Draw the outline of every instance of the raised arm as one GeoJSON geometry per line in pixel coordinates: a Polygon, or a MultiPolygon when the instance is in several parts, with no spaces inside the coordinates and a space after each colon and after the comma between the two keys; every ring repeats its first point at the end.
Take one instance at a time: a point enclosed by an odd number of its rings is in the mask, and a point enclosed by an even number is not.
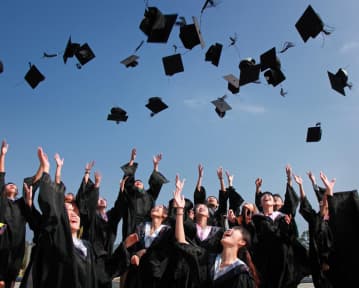
{"type": "Polygon", "coordinates": [[[262,183],[263,182],[262,178],[257,178],[255,181],[256,190],[255,197],[255,204],[260,212],[261,210],[262,212],[261,199],[262,193],[261,189],[262,183]]]}
{"type": "Polygon", "coordinates": [[[88,182],[90,175],[91,171],[95,164],[95,161],[93,160],[90,162],[86,163],[85,168],[85,172],[83,180],[84,180],[84,181],[85,186],[88,182]]]}
{"type": "Polygon", "coordinates": [[[204,172],[202,164],[199,164],[198,167],[198,176],[196,185],[196,189],[197,191],[201,191],[202,184],[203,174],[203,170],[204,172]]]}
{"type": "Polygon", "coordinates": [[[64,158],[61,159],[60,155],[57,152],[54,156],[54,157],[56,164],[55,178],[55,182],[56,184],[60,184],[61,182],[61,174],[62,168],[64,164],[64,158]]]}
{"type": "Polygon", "coordinates": [[[175,236],[176,238],[179,243],[187,243],[185,236],[183,220],[184,214],[185,200],[183,194],[182,196],[182,192],[185,180],[180,180],[179,175],[176,175],[176,188],[174,192],[174,203],[177,209],[176,210],[176,217],[175,236]]]}
{"type": "Polygon", "coordinates": [[[7,153],[9,145],[7,144],[6,140],[3,140],[2,142],[0,154],[0,172],[5,172],[5,157],[7,153]]]}
{"type": "Polygon", "coordinates": [[[333,196],[334,191],[334,187],[336,180],[334,177],[332,180],[329,180],[326,175],[322,172],[320,172],[320,177],[323,183],[326,188],[326,194],[330,196],[333,196]]]}
{"type": "Polygon", "coordinates": [[[158,172],[158,169],[159,163],[162,159],[162,153],[160,153],[158,154],[153,157],[153,161],[154,171],[158,172]]]}
{"type": "Polygon", "coordinates": [[[194,193],[193,197],[195,206],[196,205],[199,204],[204,204],[206,201],[206,191],[204,187],[202,186],[202,182],[204,171],[202,164],[199,164],[198,167],[198,175],[197,184],[194,193]]]}
{"type": "Polygon", "coordinates": [[[292,186],[292,178],[293,174],[292,172],[292,168],[288,163],[286,166],[286,169],[287,183],[289,186],[292,186]]]}
{"type": "Polygon", "coordinates": [[[298,185],[300,193],[301,200],[302,199],[304,199],[306,195],[305,196],[305,192],[303,186],[303,181],[301,177],[297,175],[293,175],[293,177],[295,181],[298,185]]]}
{"type": "Polygon", "coordinates": [[[220,166],[217,170],[217,174],[220,184],[220,190],[225,192],[226,190],[226,189],[223,177],[223,168],[221,167],[220,166]]]}

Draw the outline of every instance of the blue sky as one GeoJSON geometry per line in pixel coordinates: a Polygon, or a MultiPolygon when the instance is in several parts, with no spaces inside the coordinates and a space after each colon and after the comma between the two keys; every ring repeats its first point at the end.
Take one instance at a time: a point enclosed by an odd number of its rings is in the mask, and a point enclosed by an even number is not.
{"type": "MultiPolygon", "coordinates": [[[[357,14],[359,6],[356,0],[330,1],[312,1],[256,0],[250,1],[220,0],[218,7],[206,9],[201,18],[201,31],[206,45],[204,49],[198,46],[186,51],[179,38],[179,27],[174,27],[167,44],[145,43],[138,52],[139,66],[128,69],[119,62],[132,54],[139,43],[147,38],[139,28],[145,8],[144,1],[62,1],[58,2],[3,0],[0,5],[0,59],[4,65],[4,71],[0,76],[1,113],[0,118],[0,137],[7,140],[10,146],[6,161],[7,179],[21,185],[22,179],[35,172],[37,167],[36,148],[41,145],[51,158],[57,151],[64,159],[63,180],[69,191],[76,191],[81,180],[85,164],[92,160],[96,161],[95,169],[103,174],[101,193],[110,203],[114,201],[122,174],[121,165],[128,161],[132,147],[137,147],[138,177],[147,181],[152,169],[152,157],[159,152],[164,153],[159,169],[172,181],[163,187],[158,201],[166,204],[172,195],[176,172],[186,179],[185,196],[191,197],[196,183],[198,163],[202,163],[205,169],[203,183],[209,194],[217,194],[219,186],[215,170],[220,166],[234,174],[234,185],[247,201],[254,201],[255,181],[257,177],[263,177],[263,189],[285,194],[285,164],[291,164],[295,173],[303,176],[305,189],[314,206],[317,207],[310,184],[305,172],[311,169],[318,178],[322,170],[331,178],[337,178],[336,191],[356,189],[359,185],[357,169],[359,140],[358,132],[359,104],[358,93],[359,35],[356,29],[359,25],[357,14]],[[251,57],[259,61],[259,55],[273,47],[280,49],[285,41],[292,41],[296,46],[279,55],[286,80],[276,87],[269,86],[261,74],[261,84],[251,84],[241,87],[240,93],[235,95],[228,91],[223,75],[239,73],[238,64],[241,59],[251,57]],[[336,29],[331,35],[302,41],[294,25],[310,3],[326,24],[336,29]],[[89,44],[96,57],[80,69],[76,69],[76,58],[70,58],[66,65],[61,60],[69,35],[74,42],[89,44]],[[354,86],[350,91],[347,87],[345,97],[330,89],[327,71],[335,72],[345,67],[354,86]],[[178,47],[177,52],[181,53],[185,71],[169,77],[165,75],[161,58],[175,53],[173,45],[178,47]],[[24,80],[31,61],[47,78],[33,90],[24,80]],[[217,42],[224,46],[218,68],[203,60],[209,46],[217,42]],[[170,108],[152,117],[145,106],[147,99],[155,96],[161,97],[170,108]],[[218,117],[211,101],[226,94],[232,108],[223,119],[218,117]],[[105,120],[112,106],[121,106],[129,115],[127,122],[118,124],[105,120]],[[305,143],[306,129],[321,121],[323,133],[321,142],[305,143]],[[236,47],[229,47],[229,36],[238,35],[236,47]],[[59,53],[58,57],[47,59],[41,58],[44,53],[59,53]],[[280,96],[280,87],[289,93],[284,97],[280,96]]],[[[177,13],[192,24],[191,16],[199,17],[204,1],[194,0],[148,1],[149,6],[156,6],[165,14],[177,13]]],[[[297,219],[301,232],[307,227],[299,214],[297,219]]],[[[52,161],[52,173],[56,164],[52,161]]]]}

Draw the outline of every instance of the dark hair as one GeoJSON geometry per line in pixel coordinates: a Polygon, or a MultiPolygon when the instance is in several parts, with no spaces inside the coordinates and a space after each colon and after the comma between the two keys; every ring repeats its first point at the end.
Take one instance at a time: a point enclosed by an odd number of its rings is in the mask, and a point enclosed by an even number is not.
{"type": "Polygon", "coordinates": [[[272,195],[273,197],[277,197],[281,199],[283,202],[282,196],[281,198],[281,194],[280,196],[278,193],[272,195]]]}

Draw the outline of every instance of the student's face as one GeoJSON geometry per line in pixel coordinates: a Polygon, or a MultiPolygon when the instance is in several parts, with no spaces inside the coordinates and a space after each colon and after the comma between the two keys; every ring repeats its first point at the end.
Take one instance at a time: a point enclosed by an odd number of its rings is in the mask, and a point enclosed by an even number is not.
{"type": "Polygon", "coordinates": [[[18,192],[17,186],[15,184],[11,183],[10,183],[5,186],[5,190],[4,191],[7,198],[14,199],[16,196],[18,192]]]}
{"type": "Polygon", "coordinates": [[[243,238],[243,236],[241,230],[235,229],[229,229],[224,232],[224,233],[221,240],[221,243],[223,247],[233,247],[238,246],[236,247],[241,247],[245,245],[245,241],[243,238]]]}
{"type": "Polygon", "coordinates": [[[65,203],[65,207],[67,212],[71,230],[71,232],[75,232],[79,231],[80,227],[80,222],[79,211],[76,205],[74,204],[69,203],[65,203]]]}
{"type": "Polygon", "coordinates": [[[275,211],[279,210],[283,205],[283,202],[281,198],[277,196],[273,196],[273,205],[274,203],[273,207],[275,211]]]}
{"type": "Polygon", "coordinates": [[[211,207],[217,208],[218,206],[218,202],[216,198],[215,197],[211,197],[211,196],[207,198],[207,204],[210,208],[211,207]]]}
{"type": "Polygon", "coordinates": [[[97,208],[107,208],[107,203],[106,199],[105,199],[101,197],[99,197],[97,206],[99,207],[97,208]]]}
{"type": "Polygon", "coordinates": [[[73,203],[75,199],[74,200],[74,195],[71,193],[67,193],[64,197],[65,204],[66,203],[73,203]]]}
{"type": "Polygon", "coordinates": [[[163,206],[165,205],[156,205],[156,206],[152,208],[151,213],[151,217],[155,217],[166,218],[167,216],[167,211],[165,207],[163,206]]]}
{"type": "Polygon", "coordinates": [[[208,207],[204,204],[198,204],[196,207],[196,211],[195,211],[196,213],[195,214],[199,216],[202,216],[209,217],[209,212],[208,207]]]}
{"type": "Polygon", "coordinates": [[[274,200],[272,195],[268,194],[264,194],[261,198],[261,204],[263,208],[265,207],[269,207],[274,205],[274,200]]]}
{"type": "Polygon", "coordinates": [[[142,190],[144,187],[143,183],[141,182],[143,181],[137,180],[134,182],[134,185],[137,189],[142,190]]]}

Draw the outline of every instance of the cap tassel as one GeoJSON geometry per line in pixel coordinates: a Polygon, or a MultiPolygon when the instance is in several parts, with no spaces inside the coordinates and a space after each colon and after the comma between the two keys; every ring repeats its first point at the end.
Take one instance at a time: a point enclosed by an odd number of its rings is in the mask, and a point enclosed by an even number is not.
{"type": "Polygon", "coordinates": [[[326,25],[325,25],[322,30],[322,31],[325,35],[329,35],[333,33],[335,29],[336,28],[326,25]]]}
{"type": "Polygon", "coordinates": [[[59,54],[58,53],[54,54],[49,54],[45,52],[43,52],[43,58],[53,58],[58,56],[59,54]]]}
{"type": "Polygon", "coordinates": [[[294,43],[287,41],[285,43],[284,41],[283,48],[278,52],[280,53],[284,53],[286,51],[290,48],[295,47],[294,43]]]}
{"type": "Polygon", "coordinates": [[[136,52],[141,48],[144,43],[144,41],[143,39],[137,47],[136,47],[134,52],[136,52]]]}

